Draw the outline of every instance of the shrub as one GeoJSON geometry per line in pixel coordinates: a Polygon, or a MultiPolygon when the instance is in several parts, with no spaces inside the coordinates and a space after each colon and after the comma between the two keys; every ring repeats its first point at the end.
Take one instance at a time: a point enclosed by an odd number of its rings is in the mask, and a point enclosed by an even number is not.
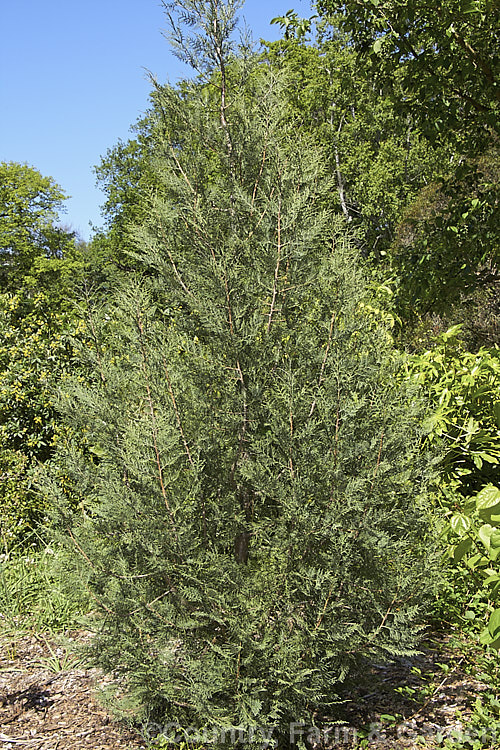
{"type": "Polygon", "coordinates": [[[482,348],[476,353],[463,351],[459,343],[460,326],[455,326],[439,337],[433,348],[411,359],[408,372],[411,379],[418,381],[429,396],[434,409],[428,420],[428,441],[440,444],[444,452],[436,494],[436,509],[441,525],[447,560],[451,565],[454,589],[457,582],[457,573],[465,578],[464,596],[458,607],[460,616],[474,619],[476,614],[471,607],[474,600],[478,609],[486,609],[488,623],[480,637],[484,644],[500,647],[500,609],[496,605],[500,591],[500,573],[497,560],[500,550],[500,497],[499,482],[500,448],[500,350],[496,348],[482,348]]]}
{"type": "MultiPolygon", "coordinates": [[[[205,82],[155,90],[163,117],[156,167],[165,187],[162,198],[152,198],[148,222],[135,232],[136,252],[146,273],[102,307],[89,310],[88,329],[94,332],[92,349],[87,350],[91,383],[77,383],[62,404],[75,429],[85,425],[95,460],[89,465],[78,451],[59,455],[60,470],[70,475],[80,493],[85,515],[75,514],[60,501],[59,523],[86,567],[86,584],[93,593],[98,613],[93,650],[94,661],[117,676],[133,701],[136,715],[188,726],[247,727],[274,725],[285,738],[289,721],[309,720],[336,702],[335,688],[361,656],[410,653],[419,629],[419,614],[427,586],[428,533],[425,509],[419,500],[428,465],[419,452],[421,405],[416,391],[398,385],[396,374],[401,365],[387,329],[370,306],[363,274],[345,240],[343,223],[327,209],[330,183],[319,152],[298,137],[282,113],[282,82],[249,60],[233,58],[230,68],[212,71],[205,82]],[[239,83],[239,94],[227,104],[231,81],[239,83]]],[[[223,48],[230,17],[201,19],[211,47],[223,48]]]]}

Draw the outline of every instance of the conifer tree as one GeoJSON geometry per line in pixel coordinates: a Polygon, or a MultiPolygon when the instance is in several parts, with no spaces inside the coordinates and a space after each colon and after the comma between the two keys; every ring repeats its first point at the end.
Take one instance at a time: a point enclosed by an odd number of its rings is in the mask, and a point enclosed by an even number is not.
{"type": "Polygon", "coordinates": [[[80,572],[96,603],[95,662],[122,678],[139,714],[184,727],[244,727],[271,725],[286,739],[289,721],[306,721],[336,701],[335,688],[362,656],[408,653],[414,646],[425,589],[426,514],[419,500],[427,468],[418,456],[420,406],[416,395],[397,386],[398,357],[392,351],[389,331],[372,303],[363,275],[343,236],[343,223],[328,211],[331,184],[317,148],[296,133],[284,110],[283,81],[245,54],[230,53],[235,7],[188,0],[183,5],[190,36],[173,24],[179,43],[188,50],[203,77],[177,88],[156,86],[159,144],[155,167],[162,184],[161,197],[151,197],[148,221],[135,231],[136,256],[145,273],[100,309],[88,308],[88,326],[94,346],[86,352],[93,377],[85,384],[77,383],[62,401],[75,424],[86,426],[93,463],[69,449],[59,460],[78,485],[85,513],[78,515],[60,504],[59,521],[81,562],[80,572]]]}

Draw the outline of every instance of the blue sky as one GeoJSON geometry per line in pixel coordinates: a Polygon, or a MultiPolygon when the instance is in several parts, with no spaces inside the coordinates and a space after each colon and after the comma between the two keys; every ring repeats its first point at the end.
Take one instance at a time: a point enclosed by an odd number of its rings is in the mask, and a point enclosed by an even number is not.
{"type": "MultiPolygon", "coordinates": [[[[76,230],[87,240],[91,234],[89,221],[98,227],[102,222],[98,206],[103,202],[102,193],[97,189],[92,168],[116,141],[130,137],[129,128],[146,109],[149,86],[146,70],[153,72],[159,81],[175,83],[187,71],[172,54],[161,32],[166,26],[160,0],[88,0],[82,3],[71,0],[2,0],[0,13],[0,161],[18,161],[36,167],[43,175],[52,176],[70,197],[61,221],[76,230]]],[[[294,8],[301,17],[311,15],[308,0],[248,0],[239,17],[244,17],[256,40],[280,38],[280,27],[269,25],[270,19],[294,8]]]]}

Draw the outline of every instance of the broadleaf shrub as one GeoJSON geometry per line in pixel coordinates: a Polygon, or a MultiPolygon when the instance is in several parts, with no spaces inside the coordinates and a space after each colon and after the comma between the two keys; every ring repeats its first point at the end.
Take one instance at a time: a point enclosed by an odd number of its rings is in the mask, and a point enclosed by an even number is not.
{"type": "MultiPolygon", "coordinates": [[[[412,358],[409,368],[409,378],[418,381],[429,396],[433,409],[428,422],[429,431],[428,440],[441,445],[444,452],[436,493],[436,512],[439,517],[446,550],[446,557],[453,567],[455,576],[458,569],[468,583],[465,589],[468,599],[472,597],[487,614],[488,622],[481,633],[481,642],[496,647],[500,647],[500,635],[495,626],[500,610],[497,603],[500,590],[500,572],[497,560],[500,549],[500,385],[500,351],[497,347],[482,348],[475,353],[463,351],[459,343],[460,326],[456,326],[439,337],[434,348],[412,358]]],[[[465,599],[458,608],[470,610],[471,603],[465,599]]]]}
{"type": "MultiPolygon", "coordinates": [[[[32,541],[41,531],[41,526],[48,518],[51,500],[49,496],[40,491],[38,479],[40,465],[51,460],[57,443],[65,437],[67,429],[55,410],[56,388],[69,372],[74,372],[76,365],[71,335],[79,334],[77,322],[73,323],[69,314],[57,311],[46,293],[42,291],[28,296],[25,290],[16,294],[5,292],[0,295],[0,443],[0,500],[2,504],[1,543],[6,552],[28,538],[32,541]]],[[[58,482],[70,492],[67,478],[61,475],[58,482]]]]}

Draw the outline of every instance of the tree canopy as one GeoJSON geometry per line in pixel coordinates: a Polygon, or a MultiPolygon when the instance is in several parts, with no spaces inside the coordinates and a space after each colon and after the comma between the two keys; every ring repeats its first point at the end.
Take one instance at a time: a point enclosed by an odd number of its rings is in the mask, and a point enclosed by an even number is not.
{"type": "Polygon", "coordinates": [[[60,214],[64,207],[65,194],[51,177],[45,177],[36,169],[23,164],[1,162],[0,167],[0,245],[1,281],[2,289],[15,289],[21,284],[27,282],[27,276],[32,275],[35,270],[44,268],[44,260],[62,258],[74,244],[74,233],[63,228],[60,224],[60,214]]]}
{"type": "Polygon", "coordinates": [[[404,96],[397,99],[400,106],[417,118],[428,135],[435,138],[456,138],[460,149],[475,150],[491,138],[491,132],[498,132],[498,116],[500,105],[499,70],[500,38],[496,0],[445,0],[437,5],[427,0],[349,0],[342,4],[329,0],[319,0],[318,7],[322,13],[330,13],[349,34],[371,75],[390,92],[396,69],[400,77],[404,96]]]}

